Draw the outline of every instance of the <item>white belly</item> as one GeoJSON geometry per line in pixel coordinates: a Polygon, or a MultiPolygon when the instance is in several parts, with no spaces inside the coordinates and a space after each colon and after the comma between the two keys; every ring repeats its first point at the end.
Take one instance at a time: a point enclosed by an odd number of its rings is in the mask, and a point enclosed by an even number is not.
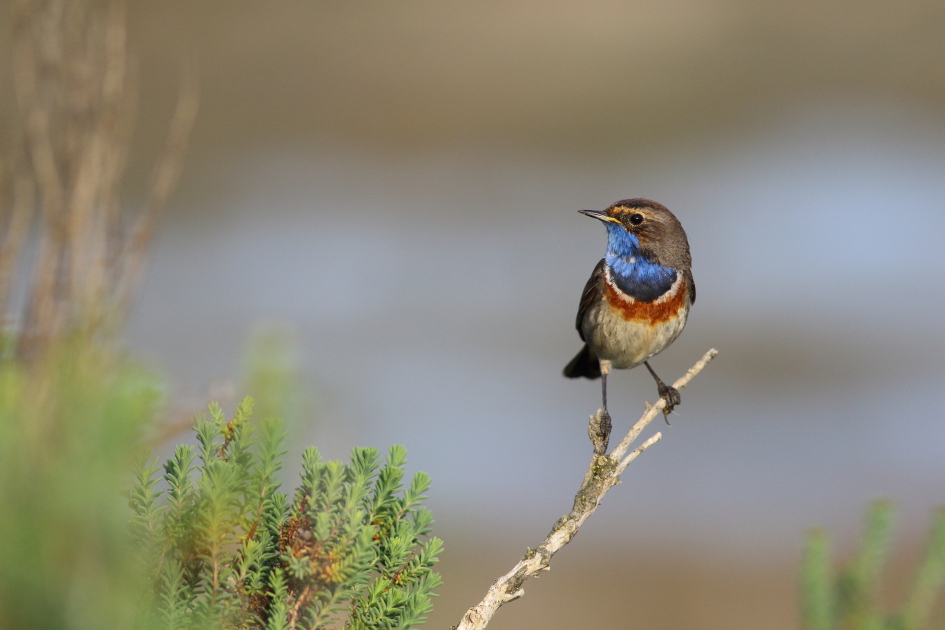
{"type": "Polygon", "coordinates": [[[599,359],[611,361],[614,369],[627,369],[635,367],[662,351],[677,338],[685,326],[688,310],[688,304],[676,317],[653,324],[647,322],[629,321],[623,318],[618,311],[603,307],[592,309],[584,319],[583,332],[588,346],[599,359]]]}

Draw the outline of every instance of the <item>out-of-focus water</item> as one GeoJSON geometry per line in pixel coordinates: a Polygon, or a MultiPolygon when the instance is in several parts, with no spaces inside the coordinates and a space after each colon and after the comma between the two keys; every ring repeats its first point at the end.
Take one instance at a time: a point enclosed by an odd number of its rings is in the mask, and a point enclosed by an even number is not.
{"type": "MultiPolygon", "coordinates": [[[[658,199],[678,214],[691,239],[699,298],[685,334],[653,363],[664,379],[673,380],[713,345],[721,355],[687,390],[660,443],[637,461],[545,577],[489,627],[720,628],[794,628],[796,561],[802,533],[811,525],[827,525],[848,553],[866,501],[881,495],[897,501],[903,523],[894,556],[905,567],[935,505],[944,502],[945,278],[945,75],[941,71],[945,4],[929,0],[904,5],[872,0],[848,7],[832,3],[683,2],[321,3],[293,0],[274,3],[169,0],[129,3],[127,37],[140,73],[139,112],[122,196],[132,211],[166,136],[184,56],[200,76],[201,107],[180,189],[159,232],[130,333],[133,347],[160,366],[176,388],[169,398],[179,405],[231,392],[221,381],[237,380],[247,339],[265,321],[294,328],[310,410],[292,440],[292,462],[306,443],[340,459],[355,445],[406,444],[414,467],[433,475],[430,503],[447,546],[440,565],[446,582],[429,625],[447,627],[569,507],[590,455],[585,423],[600,402],[599,382],[565,380],[559,371],[581,346],[573,324],[581,289],[606,245],[603,227],[575,213],[633,195],[658,199]]],[[[0,146],[20,144],[11,42],[18,18],[0,2],[0,146]]],[[[648,373],[634,370],[613,375],[609,394],[618,434],[657,396],[648,373]]]]}
{"type": "MultiPolygon", "coordinates": [[[[587,418],[599,405],[599,382],[566,380],[559,371],[581,345],[572,324],[583,284],[605,247],[604,229],[574,212],[630,196],[651,196],[675,211],[690,235],[699,297],[684,335],[652,363],[665,380],[675,379],[710,346],[720,349],[720,357],[687,389],[662,442],[635,462],[592,520],[596,537],[631,532],[652,543],[791,555],[806,527],[820,523],[846,533],[856,528],[864,502],[881,495],[898,501],[909,531],[920,531],[931,506],[945,501],[945,333],[941,318],[945,302],[945,131],[937,123],[897,108],[830,102],[793,115],[737,140],[710,139],[679,149],[596,164],[485,147],[389,159],[334,146],[307,153],[276,152],[225,158],[182,194],[160,234],[134,323],[133,344],[165,368],[178,383],[199,383],[238,372],[241,344],[261,321],[285,322],[297,331],[304,374],[318,413],[307,437],[331,457],[343,457],[354,445],[406,444],[414,467],[433,475],[433,513],[448,527],[471,527],[510,520],[521,525],[521,544],[533,544],[568,507],[588,461],[587,418]]],[[[648,374],[638,370],[616,374],[610,388],[615,431],[623,431],[657,393],[648,374]]]]}

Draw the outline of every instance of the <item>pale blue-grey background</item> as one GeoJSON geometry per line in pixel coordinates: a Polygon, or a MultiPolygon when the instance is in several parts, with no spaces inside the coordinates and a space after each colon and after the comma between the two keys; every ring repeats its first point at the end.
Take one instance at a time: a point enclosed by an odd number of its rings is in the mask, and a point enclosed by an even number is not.
{"type": "MultiPolygon", "coordinates": [[[[501,612],[496,627],[542,626],[575,627],[568,611],[579,610],[583,624],[610,627],[623,616],[624,598],[655,584],[659,595],[633,605],[639,628],[793,627],[793,573],[802,535],[812,525],[828,526],[848,554],[866,502],[883,495],[897,502],[901,522],[898,550],[908,559],[934,505],[945,502],[945,330],[942,325],[945,274],[945,10],[941,3],[609,2],[409,3],[191,3],[132,3],[130,39],[141,63],[141,112],[127,200],[133,206],[147,179],[143,166],[157,151],[174,96],[177,55],[190,55],[201,76],[203,104],[180,188],[163,219],[129,334],[132,347],[168,376],[171,416],[223,391],[221,381],[239,382],[247,339],[270,322],[293,331],[306,406],[291,447],[315,443],[330,457],[344,457],[354,445],[406,444],[412,469],[432,474],[431,506],[447,546],[442,565],[447,582],[434,619],[447,626],[566,511],[590,456],[585,423],[599,403],[599,382],[564,380],[559,370],[581,346],[572,323],[583,283],[604,250],[604,230],[575,212],[632,196],[652,197],[675,211],[690,236],[699,298],[685,334],[653,363],[664,379],[675,379],[711,346],[721,355],[689,388],[661,443],[634,463],[549,576],[528,588],[529,596],[501,612]],[[572,594],[601,574],[617,591],[595,605],[572,594]],[[580,559],[610,564],[606,571],[567,565],[580,559]]],[[[656,390],[645,371],[614,376],[610,403],[618,431],[625,430],[656,390]]]]}

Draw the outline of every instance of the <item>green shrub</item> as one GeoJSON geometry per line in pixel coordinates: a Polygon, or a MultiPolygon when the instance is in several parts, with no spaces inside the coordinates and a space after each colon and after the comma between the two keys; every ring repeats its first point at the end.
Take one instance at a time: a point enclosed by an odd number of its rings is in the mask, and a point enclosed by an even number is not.
{"type": "Polygon", "coordinates": [[[0,361],[0,629],[41,628],[131,628],[136,616],[136,601],[141,585],[128,535],[128,508],[121,492],[129,486],[142,431],[153,421],[161,398],[157,382],[136,365],[89,347],[74,345],[52,350],[27,367],[9,357],[0,361]]]}
{"type": "Polygon", "coordinates": [[[253,401],[246,398],[229,421],[217,405],[210,405],[210,419],[198,418],[195,428],[198,446],[180,445],[163,467],[166,501],[159,503],[157,464],[141,465],[131,495],[134,537],[151,586],[143,626],[170,628],[408,628],[421,623],[430,609],[432,590],[440,584],[439,575],[431,571],[443,543],[430,536],[431,514],[419,504],[429,486],[429,476],[418,472],[406,489],[402,486],[406,450],[394,445],[383,464],[375,448],[355,448],[350,463],[324,462],[314,447],[304,451],[300,486],[291,499],[279,491],[285,434],[280,420],[268,419],[257,426],[249,421],[253,401]]]}
{"type": "Polygon", "coordinates": [[[893,515],[892,506],[885,501],[877,501],[868,511],[861,548],[852,561],[834,574],[831,570],[829,544],[824,531],[812,531],[806,542],[801,574],[802,617],[805,630],[920,630],[927,627],[936,601],[941,597],[945,580],[945,509],[940,509],[933,520],[925,554],[903,605],[898,611],[886,612],[882,603],[882,576],[891,538],[893,515]]]}
{"type": "Polygon", "coordinates": [[[375,449],[354,449],[350,463],[323,462],[313,447],[304,452],[301,485],[292,497],[279,493],[284,434],[280,420],[249,423],[251,401],[245,401],[228,422],[216,406],[196,422],[196,446],[179,445],[159,476],[156,464],[142,464],[142,437],[154,424],[162,401],[160,382],[128,359],[81,342],[49,350],[28,366],[8,356],[0,360],[0,630],[27,628],[61,629],[244,628],[406,628],[419,624],[430,609],[430,597],[440,578],[433,570],[442,541],[429,537],[432,518],[421,503],[430,481],[418,472],[407,487],[403,486],[405,449],[393,446],[384,462],[375,449]]]}

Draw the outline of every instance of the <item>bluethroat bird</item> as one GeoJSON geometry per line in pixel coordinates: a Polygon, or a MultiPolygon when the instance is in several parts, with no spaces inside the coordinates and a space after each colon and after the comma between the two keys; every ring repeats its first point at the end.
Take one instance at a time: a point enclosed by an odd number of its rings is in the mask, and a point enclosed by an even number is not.
{"type": "Polygon", "coordinates": [[[583,291],[576,321],[576,328],[585,345],[562,372],[569,378],[602,378],[603,411],[607,411],[607,376],[611,369],[628,369],[644,364],[656,381],[660,396],[665,400],[664,417],[681,401],[678,390],[663,383],[647,361],[669,346],[683,331],[691,305],[696,301],[696,291],[691,269],[691,257],[687,237],[678,219],[664,206],[651,200],[637,198],[618,201],[603,211],[587,210],[578,211],[604,223],[608,233],[608,244],[605,258],[598,263],[583,291]]]}

